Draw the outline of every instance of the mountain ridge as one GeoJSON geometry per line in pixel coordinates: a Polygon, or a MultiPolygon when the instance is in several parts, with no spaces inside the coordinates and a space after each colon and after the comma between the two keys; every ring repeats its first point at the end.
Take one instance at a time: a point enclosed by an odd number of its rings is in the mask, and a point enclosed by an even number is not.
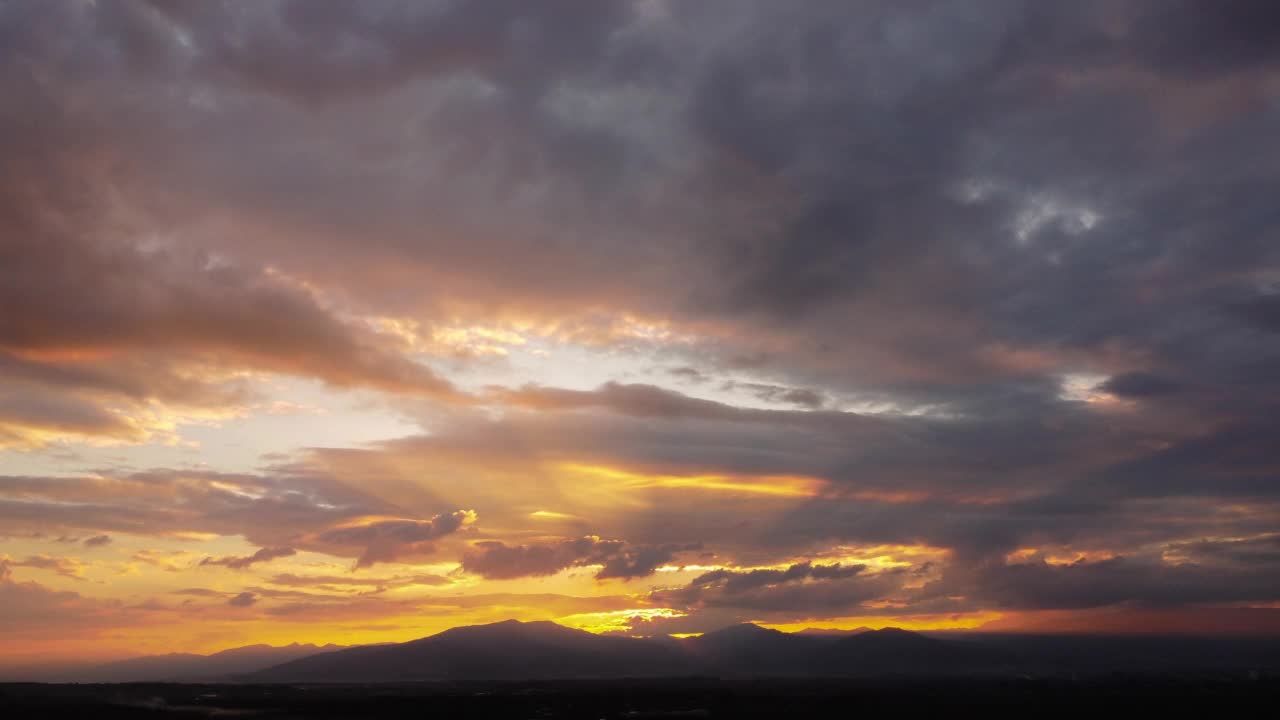
{"type": "Polygon", "coordinates": [[[528,623],[507,621],[455,628],[423,638],[374,648],[360,647],[302,658],[244,676],[243,680],[255,682],[376,682],[693,676],[698,675],[811,675],[835,672],[846,674],[881,671],[885,666],[872,655],[891,657],[894,670],[909,673],[911,653],[931,653],[938,659],[917,658],[921,667],[949,669],[972,668],[975,662],[988,659],[985,654],[959,644],[928,638],[906,630],[874,631],[846,636],[817,636],[783,632],[746,623],[679,640],[593,634],[544,621],[528,623]],[[858,640],[873,634],[873,640],[858,640]]]}
{"type": "Polygon", "coordinates": [[[250,645],[209,654],[173,653],[54,669],[33,669],[19,677],[7,672],[3,681],[127,683],[131,682],[369,683],[439,681],[523,681],[607,678],[744,677],[846,677],[876,675],[966,675],[1197,669],[1228,670],[1280,669],[1280,638],[1101,637],[1000,634],[924,634],[896,628],[836,632],[783,632],[747,622],[690,637],[632,637],[612,633],[596,634],[546,621],[523,622],[511,620],[483,625],[461,626],[405,642],[346,647],[334,645],[250,645]]]}
{"type": "Polygon", "coordinates": [[[330,644],[322,645],[293,643],[282,646],[256,644],[231,648],[207,654],[189,653],[170,653],[136,656],[106,662],[72,663],[44,668],[34,668],[28,672],[6,672],[3,681],[70,682],[101,683],[217,681],[268,668],[292,660],[317,654],[345,649],[349,646],[330,644]]]}

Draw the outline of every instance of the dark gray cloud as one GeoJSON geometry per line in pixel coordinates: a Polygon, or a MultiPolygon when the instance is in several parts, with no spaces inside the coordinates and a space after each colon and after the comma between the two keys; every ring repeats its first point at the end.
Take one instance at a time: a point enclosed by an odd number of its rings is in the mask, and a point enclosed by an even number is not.
{"type": "Polygon", "coordinates": [[[233,607],[248,607],[253,605],[258,601],[258,597],[254,593],[246,591],[238,594],[230,598],[226,603],[233,607]]]}
{"type": "Polygon", "coordinates": [[[84,539],[83,544],[87,547],[101,547],[110,544],[112,540],[110,536],[104,534],[102,535],[97,535],[84,539]]]}
{"type": "Polygon", "coordinates": [[[463,555],[462,566],[465,571],[493,579],[504,579],[550,575],[572,567],[599,565],[599,569],[595,575],[597,579],[648,577],[659,567],[672,561],[679,552],[699,549],[697,545],[631,546],[620,540],[603,540],[594,536],[532,544],[510,545],[500,541],[481,541],[463,555]]]}
{"type": "Polygon", "coordinates": [[[1140,398],[1161,395],[1178,391],[1181,386],[1175,381],[1158,375],[1137,371],[1133,371],[1116,375],[1110,378],[1099,386],[1099,389],[1124,397],[1131,397],[1140,398]]]}
{"type": "Polygon", "coordinates": [[[627,579],[650,576],[659,568],[672,562],[680,552],[699,550],[701,546],[697,544],[679,546],[668,545],[662,546],[638,546],[629,548],[601,559],[603,563],[595,578],[600,579],[612,578],[627,579]]]}
{"type": "Polygon", "coordinates": [[[488,578],[495,579],[550,575],[576,565],[587,564],[621,550],[624,544],[620,541],[602,540],[593,536],[544,544],[524,545],[509,545],[500,541],[483,541],[478,543],[462,557],[463,570],[488,578]]]}
{"type": "Polygon", "coordinates": [[[468,510],[458,510],[448,513],[443,513],[426,520],[381,520],[338,527],[324,531],[315,536],[315,541],[323,545],[342,547],[364,547],[363,551],[357,559],[355,568],[369,567],[379,562],[388,562],[407,555],[431,553],[434,541],[456,532],[475,519],[475,512],[468,510]]]}
{"type": "Polygon", "coordinates": [[[978,568],[964,580],[977,603],[1005,609],[1075,609],[1105,607],[1122,604],[1171,607],[1205,604],[1269,602],[1280,589],[1270,563],[1254,563],[1247,570],[1196,564],[1171,565],[1149,560],[1120,557],[1101,561],[1081,561],[1063,565],[1052,565],[1042,562],[988,564],[978,568]]]}
{"type": "MultiPolygon", "coordinates": [[[[1130,63],[1177,90],[1205,80],[1161,59],[1154,37],[1184,46],[1186,27],[1240,27],[1237,20],[1205,21],[1218,13],[1194,7],[1165,12],[1139,2],[1122,10],[1088,2],[1071,12],[1006,1],[976,12],[959,4],[939,1],[906,8],[883,2],[855,10],[831,5],[790,10],[759,4],[737,9],[740,23],[725,27],[720,7],[649,15],[631,3],[597,3],[589,13],[577,6],[446,3],[432,10],[396,2],[349,8],[340,4],[276,2],[255,10],[217,3],[196,9],[126,4],[106,9],[58,8],[70,28],[93,26],[116,41],[111,54],[86,46],[85,57],[100,51],[114,63],[143,61],[153,69],[131,79],[144,87],[180,77],[207,95],[202,101],[157,99],[154,110],[195,120],[210,112],[231,121],[270,117],[244,139],[258,146],[284,130],[283,118],[321,106],[338,118],[351,105],[391,110],[404,94],[435,100],[422,115],[421,132],[436,131],[468,150],[479,132],[500,128],[514,132],[525,151],[504,145],[468,171],[481,176],[500,166],[526,185],[557,191],[591,189],[584,199],[606,206],[614,191],[643,185],[648,171],[729,206],[755,191],[724,176],[738,161],[768,190],[783,187],[799,200],[781,228],[746,247],[725,241],[749,263],[730,294],[780,306],[842,297],[855,287],[880,294],[879,269],[927,273],[939,260],[908,258],[907,249],[925,245],[957,264],[957,281],[988,270],[988,262],[1020,256],[992,244],[975,248],[969,263],[925,231],[953,219],[958,232],[1009,228],[1022,212],[995,175],[1037,174],[1036,193],[1065,164],[1064,185],[1074,185],[1093,162],[1110,171],[1127,169],[1105,151],[1125,147],[1162,108],[1141,109],[1107,85],[1130,63]],[[558,113],[567,90],[614,91],[622,83],[675,109],[654,115],[654,133],[558,113]],[[664,164],[633,166],[633,154],[656,132],[657,140],[681,147],[694,142],[697,177],[683,177],[664,164]],[[995,195],[996,208],[970,207],[939,192],[972,179],[995,195]],[[1034,144],[1040,135],[1065,129],[1073,148],[1091,151],[1074,155],[1034,144]],[[1122,111],[1075,126],[1061,123],[1106,101],[1122,111]],[[1056,155],[1053,170],[1039,169],[1021,150],[1056,155]],[[992,136],[1006,142],[1000,154],[981,149],[992,136]],[[1078,70],[1084,77],[1074,86],[1059,75],[1078,70]],[[274,95],[304,107],[268,105],[274,95]],[[696,56],[684,52],[692,42],[708,49],[696,56]],[[470,96],[468,81],[488,86],[470,96]],[[683,62],[686,81],[670,71],[683,62]],[[558,161],[542,165],[535,153],[558,161]]],[[[264,178],[274,185],[257,209],[290,210],[289,186],[313,169],[310,198],[336,190],[337,175],[302,157],[285,154],[264,178]]],[[[14,25],[26,29],[20,51],[76,80],[94,70],[41,45],[56,20],[30,17],[20,8],[12,12],[14,25]]],[[[217,168],[196,149],[179,155],[203,182],[250,173],[227,159],[217,168]]],[[[437,164],[425,162],[398,175],[373,171],[366,181],[426,183],[437,164]]],[[[1187,150],[1149,140],[1127,152],[1149,162],[1130,171],[1143,172],[1164,153],[1187,150]]],[[[343,138],[376,155],[378,135],[394,128],[375,118],[365,134],[343,138]]],[[[1208,76],[1255,70],[1272,62],[1266,54],[1247,55],[1208,76]]],[[[1048,207],[1043,228],[1075,229],[1070,213],[1048,207]]],[[[402,255],[435,249],[430,238],[393,239],[402,255]]],[[[621,251],[603,238],[598,245],[544,248],[604,255],[621,251]]],[[[948,281],[919,299],[939,299],[932,291],[978,301],[948,281]]],[[[535,268],[511,268],[523,289],[536,289],[535,268]]],[[[151,140],[162,143],[181,130],[166,124],[151,140]]],[[[329,116],[322,114],[301,130],[325,131],[329,116]]],[[[664,282],[670,273],[644,272],[636,280],[664,282]]],[[[347,154],[342,143],[322,143],[325,153],[347,154]]],[[[348,198],[349,203],[374,202],[372,190],[348,198]]],[[[481,254],[460,253],[455,262],[478,263],[481,254]]],[[[1018,270],[1042,275],[1048,268],[1023,265],[1018,270]]],[[[658,198],[681,212],[675,196],[658,198]]],[[[320,213],[347,212],[317,204],[320,213]]],[[[587,222],[577,211],[565,221],[587,222]]]]}
{"type": "MultiPolygon", "coordinates": [[[[195,61],[213,73],[223,73],[263,92],[282,95],[302,103],[324,103],[353,98],[358,99],[418,77],[476,70],[537,93],[541,88],[522,85],[552,76],[553,70],[596,58],[608,31],[624,16],[625,3],[606,1],[587,6],[555,0],[537,8],[507,0],[472,3],[449,2],[426,4],[378,1],[354,6],[341,2],[284,0],[253,9],[226,3],[191,8],[172,3],[152,3],[173,28],[186,31],[202,55],[195,61]]],[[[135,49],[144,54],[149,47],[141,42],[135,49]]]]}
{"type": "Polygon", "coordinates": [[[689,366],[681,366],[667,369],[668,374],[674,377],[695,383],[702,383],[707,382],[710,378],[704,373],[696,368],[689,366]]]}
{"type": "Polygon", "coordinates": [[[826,402],[826,398],[818,391],[807,388],[796,388],[760,383],[748,383],[733,381],[724,383],[723,388],[729,390],[738,389],[745,390],[761,400],[778,403],[782,403],[814,409],[821,408],[826,402]]]}
{"type": "MultiPolygon", "coordinates": [[[[1221,205],[1263,190],[1268,168],[1244,141],[1265,142],[1267,52],[1227,52],[1223,37],[1261,48],[1244,19],[1266,12],[1083,3],[1070,10],[1006,1],[976,11],[954,3],[733,7],[734,24],[719,22],[727,8],[657,10],[630,3],[599,3],[591,9],[449,2],[431,10],[395,2],[361,6],[276,2],[255,10],[215,3],[199,9],[131,4],[95,9],[66,4],[42,15],[18,6],[9,15],[23,40],[14,51],[56,73],[42,94],[63,119],[42,132],[75,126],[89,150],[100,135],[148,160],[123,169],[131,198],[174,176],[166,208],[177,222],[213,197],[281,231],[247,228],[203,241],[245,262],[264,261],[345,290],[367,308],[430,310],[463,286],[478,304],[502,303],[498,290],[528,306],[562,314],[584,306],[665,313],[683,321],[731,321],[748,329],[703,348],[722,362],[748,361],[796,384],[906,396],[931,404],[964,404],[974,379],[1000,386],[1012,377],[1119,362],[1096,354],[1108,342],[1135,353],[1173,343],[1205,347],[1235,329],[1167,321],[1174,306],[1183,317],[1209,299],[1182,292],[1203,269],[1227,289],[1249,280],[1232,271],[1274,263],[1256,210],[1220,213],[1221,205]],[[88,135],[67,108],[74,92],[98,100],[95,60],[134,71],[128,82],[148,103],[116,103],[121,122],[99,121],[88,135]],[[58,23],[105,33],[111,52],[90,42],[73,55],[51,42],[58,23]],[[504,205],[514,227],[495,232],[474,208],[504,205]],[[1211,52],[1187,40],[1186,27],[1209,27],[1224,49],[1211,52]],[[1170,61],[1170,48],[1224,61],[1211,67],[1170,61]],[[520,199],[534,193],[556,226],[533,220],[520,199]],[[146,140],[129,134],[139,113],[153,117],[146,140]],[[1197,194],[1171,167],[1196,167],[1197,194]],[[285,138],[315,138],[307,153],[291,152],[285,138]],[[364,285],[352,265],[378,269],[376,285],[364,285]],[[414,230],[428,218],[452,244],[414,230]],[[171,81],[191,88],[186,98],[163,94],[171,81]],[[602,216],[610,217],[614,233],[597,233],[602,216]],[[406,132],[402,109],[418,107],[406,132]],[[391,260],[412,273],[383,272],[391,260]],[[533,255],[539,262],[492,262],[533,255]],[[1039,353],[1040,367],[1019,365],[1039,353]]],[[[1170,358],[1181,376],[1221,372],[1223,358],[1170,358]]]]}
{"type": "Polygon", "coordinates": [[[689,583],[691,588],[709,585],[720,585],[729,594],[782,583],[796,582],[808,579],[821,580],[838,579],[856,576],[867,568],[861,565],[844,566],[840,565],[817,565],[807,562],[793,565],[783,570],[758,570],[744,571],[716,570],[699,576],[689,583]]]}
{"type": "Polygon", "coordinates": [[[1268,534],[1244,539],[1215,540],[1205,539],[1170,544],[1166,551],[1182,559],[1203,564],[1221,564],[1242,569],[1257,568],[1263,565],[1280,565],[1280,535],[1268,534]]]}
{"type": "Polygon", "coordinates": [[[1267,292],[1233,303],[1231,309],[1238,317],[1260,329],[1273,332],[1280,332],[1280,292],[1267,292]]]}
{"type": "Polygon", "coordinates": [[[200,566],[213,565],[219,565],[234,569],[242,569],[247,568],[257,563],[267,562],[276,559],[296,555],[297,551],[289,547],[270,547],[261,548],[252,554],[247,556],[206,557],[200,562],[200,566]]]}
{"type": "Polygon", "coordinates": [[[1243,0],[1218,6],[1191,0],[1181,0],[1166,5],[1143,8],[1135,16],[1133,51],[1153,63],[1189,72],[1208,74],[1230,72],[1237,69],[1280,64],[1280,53],[1276,49],[1276,40],[1280,38],[1277,28],[1280,17],[1274,4],[1259,0],[1243,0]]]}
{"type": "Polygon", "coordinates": [[[815,564],[804,561],[782,569],[740,571],[718,570],[700,575],[681,588],[657,590],[652,593],[652,600],[677,607],[699,609],[716,608],[740,611],[747,615],[777,612],[799,612],[811,617],[858,614],[863,602],[882,597],[897,588],[904,578],[898,573],[864,574],[865,565],[815,564]]]}

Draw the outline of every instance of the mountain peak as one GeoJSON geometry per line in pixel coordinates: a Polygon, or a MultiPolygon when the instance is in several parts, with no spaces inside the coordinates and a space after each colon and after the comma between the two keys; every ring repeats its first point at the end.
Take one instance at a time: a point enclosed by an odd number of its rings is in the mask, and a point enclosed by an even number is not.
{"type": "Polygon", "coordinates": [[[893,627],[833,640],[783,632],[751,623],[736,624],[683,641],[661,641],[600,635],[546,621],[524,622],[510,620],[482,625],[454,628],[419,640],[382,646],[369,646],[318,654],[272,667],[247,677],[256,682],[393,682],[435,680],[517,680],[614,677],[652,677],[718,673],[789,676],[875,673],[964,668],[990,662],[988,658],[963,647],[893,627]]]}
{"type": "Polygon", "coordinates": [[[895,627],[886,627],[873,630],[868,630],[866,634],[871,634],[884,637],[888,637],[895,636],[899,637],[920,636],[919,633],[895,627]]]}
{"type": "Polygon", "coordinates": [[[589,634],[584,631],[571,628],[549,621],[521,621],[512,619],[487,624],[455,627],[432,636],[425,637],[413,642],[426,642],[436,638],[444,639],[465,638],[485,638],[494,640],[511,639],[542,639],[546,640],[578,637],[589,634]]]}
{"type": "Polygon", "coordinates": [[[853,629],[821,628],[815,628],[811,627],[798,631],[793,634],[804,636],[827,637],[846,637],[874,631],[870,627],[861,626],[853,629]]]}
{"type": "Polygon", "coordinates": [[[707,633],[702,637],[712,636],[723,637],[760,637],[784,635],[781,631],[764,627],[750,622],[746,622],[729,626],[707,633]]]}
{"type": "Polygon", "coordinates": [[[318,655],[282,664],[251,677],[260,681],[356,681],[365,682],[470,679],[512,679],[657,676],[688,671],[691,663],[679,647],[646,642],[638,639],[603,636],[545,621],[522,622],[510,620],[482,625],[458,627],[405,643],[362,647],[318,655]]]}
{"type": "Polygon", "coordinates": [[[935,642],[933,639],[919,633],[895,627],[889,627],[868,631],[845,638],[850,641],[858,641],[864,643],[878,642],[909,643],[919,644],[929,642],[935,642]]]}

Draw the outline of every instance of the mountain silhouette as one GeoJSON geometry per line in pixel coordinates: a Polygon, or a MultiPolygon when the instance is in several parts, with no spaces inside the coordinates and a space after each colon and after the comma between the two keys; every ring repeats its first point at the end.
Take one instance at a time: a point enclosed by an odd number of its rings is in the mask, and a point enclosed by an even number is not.
{"type": "Polygon", "coordinates": [[[593,634],[547,622],[522,622],[512,620],[486,625],[454,628],[426,638],[393,645],[354,648],[296,660],[246,676],[246,680],[270,682],[369,682],[434,680],[506,680],[620,677],[654,677],[691,674],[693,667],[686,654],[676,646],[641,639],[593,634]]]}
{"type": "Polygon", "coordinates": [[[965,672],[997,667],[1004,661],[1004,654],[987,648],[964,643],[937,639],[897,628],[834,634],[826,633],[785,633],[748,624],[730,627],[688,640],[688,647],[708,672],[765,676],[804,676],[965,672]]]}
{"type": "Polygon", "coordinates": [[[545,622],[507,622],[456,628],[411,642],[373,647],[360,647],[298,659],[242,677],[255,682],[394,682],[432,680],[526,680],[576,678],[661,677],[702,675],[789,676],[952,670],[971,670],[994,659],[989,651],[901,630],[870,631],[852,636],[819,636],[780,632],[750,624],[738,625],[679,641],[598,635],[545,622]]]}
{"type": "Polygon", "coordinates": [[[137,657],[104,663],[63,665],[20,675],[5,679],[57,682],[76,682],[97,683],[218,681],[268,668],[286,662],[320,653],[344,649],[343,645],[295,644],[285,646],[273,646],[262,644],[234,648],[207,655],[188,653],[175,653],[137,657]]]}
{"type": "Polygon", "coordinates": [[[835,674],[884,674],[955,673],[997,668],[1008,663],[1008,657],[1003,653],[986,647],[953,641],[938,639],[896,628],[883,628],[834,639],[817,655],[822,667],[835,674]]]}
{"type": "Polygon", "coordinates": [[[715,672],[778,675],[802,674],[808,671],[815,653],[830,643],[826,638],[787,633],[747,623],[728,627],[685,640],[686,647],[702,667],[715,672]]]}
{"type": "Polygon", "coordinates": [[[343,648],[335,645],[247,646],[209,655],[175,654],[139,657],[110,663],[6,674],[4,680],[111,683],[161,681],[230,681],[264,683],[366,683],[436,681],[500,681],[717,676],[727,678],[820,678],[898,675],[978,676],[996,674],[1209,670],[1234,671],[1280,670],[1280,640],[1270,637],[1054,636],[1002,634],[922,634],[894,628],[835,633],[819,632],[786,633],[746,623],[683,639],[666,636],[635,638],[612,634],[599,635],[546,622],[508,622],[461,627],[409,642],[343,648]]]}
{"type": "Polygon", "coordinates": [[[815,628],[806,628],[798,631],[793,634],[820,637],[846,637],[872,631],[872,629],[867,627],[860,627],[853,629],[837,629],[815,628]]]}

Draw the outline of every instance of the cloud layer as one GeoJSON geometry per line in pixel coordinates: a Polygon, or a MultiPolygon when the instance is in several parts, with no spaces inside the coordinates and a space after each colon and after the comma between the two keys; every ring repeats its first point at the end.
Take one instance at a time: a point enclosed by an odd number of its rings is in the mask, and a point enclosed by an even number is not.
{"type": "Polygon", "coordinates": [[[1007,627],[1042,613],[1176,613],[1190,624],[1226,609],[1274,610],[1280,461],[1272,429],[1280,404],[1280,249],[1273,197],[1280,166],[1280,19],[1272,2],[747,2],[326,2],[56,2],[10,2],[0,9],[0,154],[0,457],[1,615],[52,627],[145,631],[198,607],[210,623],[205,643],[270,617],[412,634],[408,616],[445,624],[476,619],[479,596],[521,617],[566,617],[601,630],[629,620],[694,632],[728,620],[805,621],[1003,615],[1007,627]]]}

